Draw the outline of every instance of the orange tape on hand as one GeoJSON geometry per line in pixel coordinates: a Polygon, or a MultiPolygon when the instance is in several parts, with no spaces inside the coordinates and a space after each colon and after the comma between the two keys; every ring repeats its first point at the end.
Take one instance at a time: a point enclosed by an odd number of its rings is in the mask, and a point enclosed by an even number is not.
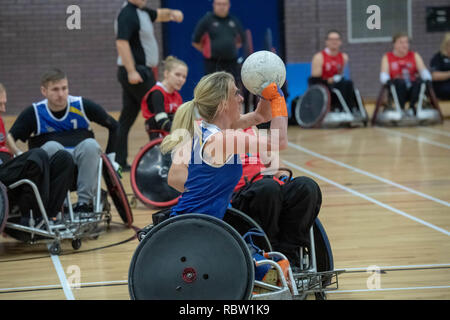
{"type": "Polygon", "coordinates": [[[269,100],[271,104],[272,114],[272,118],[279,117],[287,117],[288,115],[287,108],[283,92],[281,90],[274,82],[265,87],[261,94],[264,99],[269,100]]]}

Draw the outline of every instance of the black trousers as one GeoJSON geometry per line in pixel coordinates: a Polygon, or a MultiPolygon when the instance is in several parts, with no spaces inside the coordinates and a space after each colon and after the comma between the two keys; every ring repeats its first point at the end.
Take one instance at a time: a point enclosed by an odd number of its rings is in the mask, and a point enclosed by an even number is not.
{"type": "Polygon", "coordinates": [[[117,143],[116,161],[123,166],[127,163],[128,151],[128,134],[138,115],[141,109],[141,101],[145,94],[155,85],[156,81],[152,70],[145,66],[136,66],[136,69],[142,77],[143,82],[138,84],[130,84],[128,81],[128,75],[126,69],[119,66],[117,76],[122,88],[122,110],[118,120],[119,124],[119,137],[117,143]]]}
{"type": "Polygon", "coordinates": [[[321,84],[327,87],[330,91],[330,98],[331,96],[330,107],[331,111],[343,111],[343,108],[336,94],[331,90],[334,88],[338,89],[342,95],[344,99],[351,111],[357,111],[359,110],[354,89],[354,85],[352,80],[344,79],[336,83],[330,84],[325,80],[319,77],[309,77],[308,80],[308,85],[310,86],[316,84],[321,84]]]}
{"type": "Polygon", "coordinates": [[[415,111],[415,105],[417,102],[419,97],[420,91],[421,80],[419,79],[411,83],[411,86],[408,88],[405,80],[401,79],[393,79],[392,82],[394,84],[401,109],[404,110],[406,102],[409,101],[410,103],[410,107],[415,111]]]}
{"type": "MultiPolygon", "coordinates": [[[[29,179],[37,186],[44,206],[49,217],[54,217],[61,209],[68,190],[73,183],[75,166],[71,155],[67,151],[61,150],[57,152],[49,158],[46,152],[42,149],[32,149],[7,162],[0,165],[0,181],[7,186],[22,179],[29,179]]],[[[11,203],[18,204],[23,217],[28,217],[31,209],[35,218],[41,215],[34,193],[29,185],[23,185],[8,192],[8,197],[11,203]]]]}
{"type": "Polygon", "coordinates": [[[322,196],[321,191],[317,183],[313,180],[307,177],[298,177],[283,185],[281,185],[270,177],[263,177],[265,178],[243,187],[240,191],[234,195],[232,202],[232,206],[237,209],[242,211],[254,219],[263,229],[267,235],[271,243],[274,250],[281,252],[289,256],[298,251],[298,247],[310,245],[309,231],[319,212],[322,201],[322,196]]]}
{"type": "Polygon", "coordinates": [[[450,80],[445,80],[447,81],[434,81],[433,84],[433,88],[435,92],[438,99],[445,100],[450,100],[450,80]]]}

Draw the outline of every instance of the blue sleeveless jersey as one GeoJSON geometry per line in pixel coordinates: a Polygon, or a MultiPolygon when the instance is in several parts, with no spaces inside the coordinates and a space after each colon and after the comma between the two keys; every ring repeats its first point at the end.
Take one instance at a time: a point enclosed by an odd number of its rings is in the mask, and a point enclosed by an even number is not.
{"type": "Polygon", "coordinates": [[[90,129],[90,123],[84,112],[82,101],[82,97],[68,96],[68,107],[64,116],[59,119],[55,118],[49,109],[47,99],[41,101],[33,104],[37,122],[37,130],[36,135],[53,132],[62,132],[77,129],[90,129]]]}
{"type": "Polygon", "coordinates": [[[220,131],[219,127],[202,121],[201,126],[202,137],[195,136],[193,140],[193,144],[190,162],[188,166],[188,176],[184,186],[185,190],[180,197],[177,205],[173,207],[171,215],[175,215],[187,213],[198,213],[211,215],[216,217],[222,219],[230,202],[233,191],[242,174],[242,167],[239,155],[233,155],[222,167],[215,167],[210,165],[203,160],[202,154],[204,145],[210,136],[220,131]]]}

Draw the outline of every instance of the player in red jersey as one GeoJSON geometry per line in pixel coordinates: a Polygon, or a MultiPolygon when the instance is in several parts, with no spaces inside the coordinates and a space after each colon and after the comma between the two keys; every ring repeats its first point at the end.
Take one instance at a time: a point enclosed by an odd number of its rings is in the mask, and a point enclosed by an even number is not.
{"type": "Polygon", "coordinates": [[[404,110],[406,101],[410,100],[410,114],[415,114],[415,105],[418,100],[421,81],[431,81],[431,74],[427,69],[420,55],[416,52],[410,51],[409,38],[406,33],[398,33],[393,38],[393,50],[385,54],[382,59],[381,64],[380,80],[382,84],[388,84],[392,83],[395,87],[399,103],[402,110],[404,110]]]}
{"type": "MultiPolygon", "coordinates": [[[[188,69],[186,63],[172,56],[168,56],[164,61],[164,78],[162,82],[158,82],[147,92],[142,101],[141,106],[141,110],[143,115],[146,120],[145,123],[146,131],[153,130],[162,130],[170,132],[172,120],[173,116],[178,108],[183,102],[182,98],[178,91],[180,91],[186,80],[188,69]]],[[[149,133],[150,140],[156,138],[160,135],[156,133],[149,133]]]]}
{"type": "MultiPolygon", "coordinates": [[[[348,64],[349,58],[347,54],[340,51],[342,41],[340,32],[336,30],[329,30],[327,34],[325,43],[326,45],[325,49],[315,54],[312,61],[312,67],[311,76],[309,80],[309,85],[320,83],[326,85],[331,89],[335,88],[339,90],[343,96],[348,106],[354,111],[358,110],[357,102],[354,92],[353,82],[349,79],[345,79],[343,75],[345,66],[348,64]]],[[[333,93],[332,97],[331,106],[332,110],[338,109],[342,109],[342,107],[336,98],[333,93]]]]}

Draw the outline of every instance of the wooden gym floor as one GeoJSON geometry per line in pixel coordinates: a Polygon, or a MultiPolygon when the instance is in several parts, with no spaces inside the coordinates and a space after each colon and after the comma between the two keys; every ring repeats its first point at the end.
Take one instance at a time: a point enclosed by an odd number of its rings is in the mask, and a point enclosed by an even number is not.
{"type": "MultiPolygon", "coordinates": [[[[339,278],[339,290],[328,292],[328,299],[450,299],[450,124],[448,119],[441,126],[387,129],[370,127],[358,129],[306,130],[293,126],[289,127],[289,148],[282,152],[282,158],[296,176],[306,175],[316,180],[322,189],[323,203],[319,216],[331,242],[336,269],[347,269],[339,278]],[[380,273],[367,272],[370,268],[380,273]]],[[[152,212],[139,202],[133,210],[135,228],[128,229],[121,221],[113,205],[113,219],[110,229],[96,240],[85,240],[78,251],[73,250],[69,241],[63,241],[61,256],[50,256],[45,243],[29,245],[1,236],[0,241],[0,299],[129,299],[127,282],[129,263],[138,243],[134,231],[151,223],[152,212]]],[[[148,141],[143,129],[143,120],[139,117],[130,134],[130,164],[137,151],[148,141]]],[[[107,131],[94,125],[97,138],[104,148],[106,144],[107,131]]],[[[125,172],[122,182],[131,199],[131,192],[129,174],[125,172]]],[[[4,117],[6,128],[10,128],[14,117],[4,117]]],[[[445,115],[450,114],[450,103],[441,105],[445,115]]],[[[368,110],[370,115],[374,107],[369,105],[368,110]]]]}

